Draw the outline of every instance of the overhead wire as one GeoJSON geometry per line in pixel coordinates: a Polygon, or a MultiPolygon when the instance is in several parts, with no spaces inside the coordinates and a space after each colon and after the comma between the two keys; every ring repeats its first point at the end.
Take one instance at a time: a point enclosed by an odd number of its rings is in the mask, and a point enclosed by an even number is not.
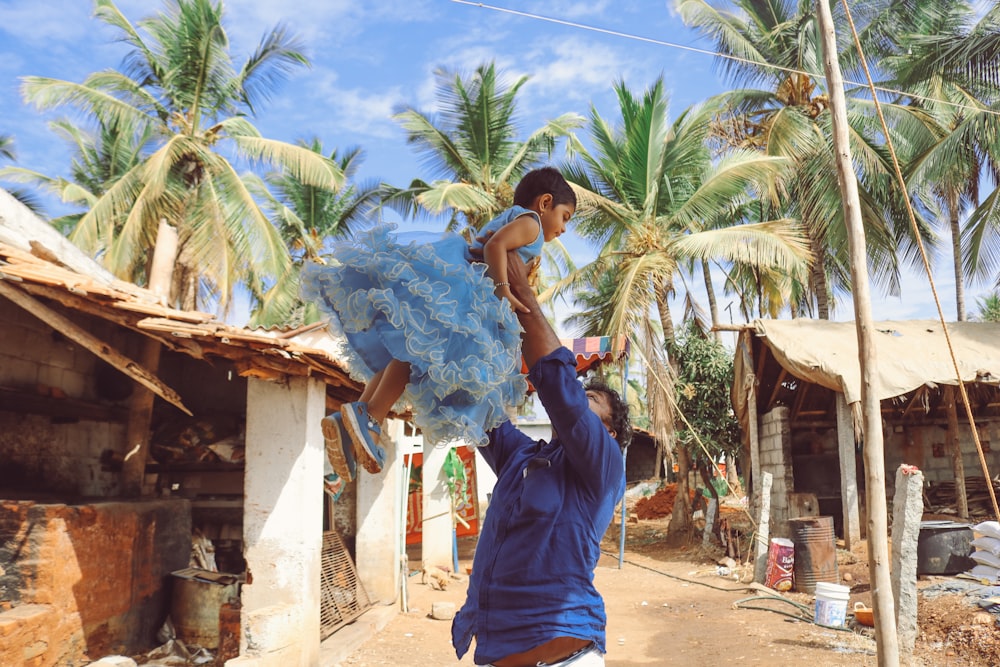
{"type": "MultiPolygon", "coordinates": [[[[454,3],[522,17],[611,36],[700,54],[791,74],[802,75],[819,80],[826,80],[825,74],[788,67],[742,57],[713,50],[662,40],[558,18],[550,17],[526,11],[492,5],[472,0],[449,0],[454,3]]],[[[858,82],[845,79],[845,83],[879,92],[964,110],[1000,116],[1000,110],[996,110],[937,98],[863,82],[858,82]]]]}
{"type": "MultiPolygon", "coordinates": [[[[822,74],[749,59],[717,51],[642,36],[520,10],[497,6],[471,0],[450,0],[454,3],[476,7],[573,28],[695,53],[792,74],[802,75],[825,81],[826,77],[822,74]]],[[[884,132],[898,182],[903,192],[907,192],[906,185],[877,93],[884,93],[990,115],[1000,115],[1000,111],[988,108],[959,103],[882,86],[875,85],[862,48],[856,26],[846,0],[841,0],[865,76],[866,82],[844,81],[850,85],[867,88],[871,93],[873,103],[884,132]]],[[[909,197],[903,197],[937,309],[956,376],[962,400],[984,474],[987,480],[991,479],[983,448],[976,427],[967,391],[962,380],[950,335],[933,278],[925,247],[921,239],[909,197]]],[[[987,486],[992,503],[995,517],[1000,521],[1000,508],[991,482],[987,486]]],[[[699,446],[707,453],[707,448],[696,438],[699,446]]]]}

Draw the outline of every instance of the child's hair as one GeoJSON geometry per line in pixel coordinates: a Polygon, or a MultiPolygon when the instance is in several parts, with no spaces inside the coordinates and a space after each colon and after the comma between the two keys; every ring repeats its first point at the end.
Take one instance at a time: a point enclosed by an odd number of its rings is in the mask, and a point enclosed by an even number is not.
{"type": "Polygon", "coordinates": [[[575,208],[577,204],[575,193],[560,172],[555,167],[543,167],[529,172],[521,179],[514,191],[514,204],[520,206],[527,207],[539,196],[545,194],[551,194],[553,198],[553,205],[570,204],[575,208]]]}

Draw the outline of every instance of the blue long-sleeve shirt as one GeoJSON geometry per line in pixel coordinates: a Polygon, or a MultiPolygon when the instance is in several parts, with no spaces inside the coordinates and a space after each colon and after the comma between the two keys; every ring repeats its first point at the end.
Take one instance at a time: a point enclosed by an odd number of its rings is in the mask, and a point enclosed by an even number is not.
{"type": "Polygon", "coordinates": [[[489,446],[479,449],[498,477],[478,542],[466,602],[453,620],[452,639],[459,659],[466,653],[475,635],[477,664],[484,664],[530,649],[561,635],[593,641],[605,653],[605,604],[593,584],[593,573],[600,555],[599,543],[613,516],[615,504],[624,491],[624,466],[620,448],[589,405],[584,389],[576,376],[574,355],[562,347],[539,360],[528,374],[557,434],[553,442],[534,441],[507,422],[491,432],[489,446]]]}

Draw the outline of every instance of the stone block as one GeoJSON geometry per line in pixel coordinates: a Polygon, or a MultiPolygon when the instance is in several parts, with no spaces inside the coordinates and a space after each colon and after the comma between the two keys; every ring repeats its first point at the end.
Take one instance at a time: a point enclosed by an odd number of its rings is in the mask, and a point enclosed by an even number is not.
{"type": "Polygon", "coordinates": [[[435,619],[440,620],[450,620],[454,618],[456,611],[456,605],[452,602],[436,602],[432,604],[430,616],[435,619]]]}

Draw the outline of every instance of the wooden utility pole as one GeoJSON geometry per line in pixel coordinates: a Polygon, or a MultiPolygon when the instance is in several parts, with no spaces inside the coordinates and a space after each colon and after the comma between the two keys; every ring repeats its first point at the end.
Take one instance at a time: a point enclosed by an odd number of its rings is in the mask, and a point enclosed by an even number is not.
{"type": "Polygon", "coordinates": [[[866,244],[861,215],[861,206],[849,143],[849,131],[842,77],[837,56],[836,36],[828,0],[817,0],[817,17],[822,39],[824,63],[832,118],[834,147],[838,176],[848,233],[854,306],[860,366],[864,443],[864,457],[867,485],[868,552],[877,646],[877,664],[881,667],[896,667],[900,664],[888,548],[888,527],[884,459],[884,448],[879,397],[873,393],[873,384],[877,375],[876,351],[872,337],[873,325],[866,258],[866,244]]]}
{"type": "Polygon", "coordinates": [[[958,424],[955,393],[956,395],[956,387],[947,384],[944,388],[943,403],[947,417],[946,444],[952,458],[953,471],[955,479],[955,498],[959,519],[969,520],[967,491],[965,482],[964,465],[958,434],[958,424]]]}
{"type": "MultiPolygon", "coordinates": [[[[129,415],[126,427],[126,451],[120,479],[122,496],[137,497],[141,494],[151,435],[150,431],[155,394],[142,386],[136,385],[129,401],[129,415]]],[[[174,263],[177,255],[178,239],[177,230],[164,220],[160,220],[148,286],[153,293],[168,300],[172,281],[174,263]]],[[[158,372],[162,344],[153,337],[143,339],[139,362],[154,375],[158,372]]]]}

